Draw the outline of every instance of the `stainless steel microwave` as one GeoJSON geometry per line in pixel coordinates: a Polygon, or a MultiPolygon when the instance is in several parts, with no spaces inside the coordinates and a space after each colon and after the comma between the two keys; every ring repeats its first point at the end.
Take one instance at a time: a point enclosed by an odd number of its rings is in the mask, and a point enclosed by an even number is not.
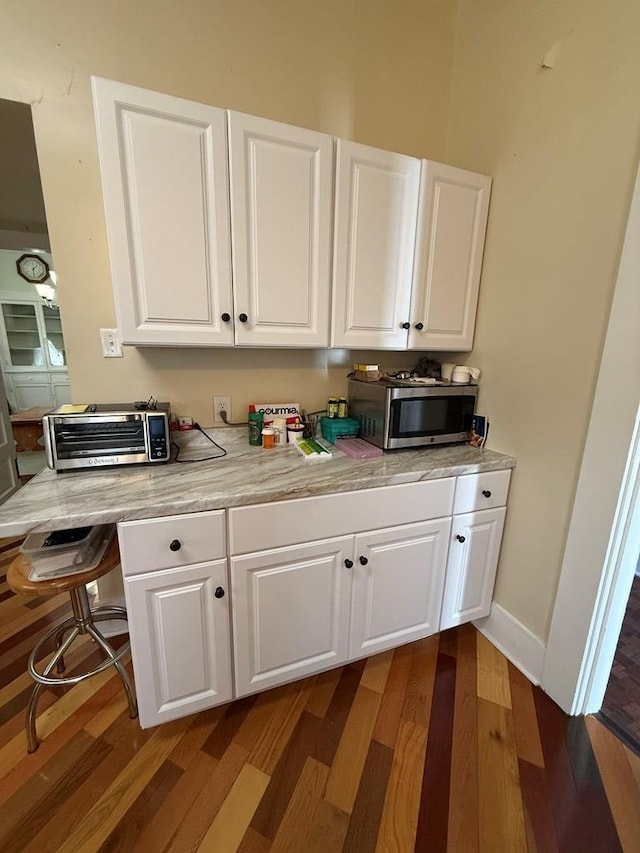
{"type": "Polygon", "coordinates": [[[146,408],[144,404],[120,404],[63,405],[43,416],[43,431],[47,464],[56,471],[169,461],[171,452],[169,426],[170,420],[170,403],[156,403],[154,408],[146,408]]]}
{"type": "Polygon", "coordinates": [[[348,389],[350,415],[360,422],[360,436],[373,444],[386,450],[466,442],[470,438],[473,416],[476,410],[478,387],[474,384],[457,385],[443,382],[433,385],[422,384],[410,379],[382,379],[376,382],[368,382],[350,379],[348,389]]]}

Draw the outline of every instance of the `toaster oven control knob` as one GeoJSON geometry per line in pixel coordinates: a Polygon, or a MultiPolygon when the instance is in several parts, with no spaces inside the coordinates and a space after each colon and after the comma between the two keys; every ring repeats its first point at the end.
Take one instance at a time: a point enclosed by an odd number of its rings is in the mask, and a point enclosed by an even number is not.
{"type": "Polygon", "coordinates": [[[180,550],[182,546],[182,544],[179,540],[175,539],[170,542],[169,547],[171,551],[176,552],[180,550]]]}
{"type": "Polygon", "coordinates": [[[493,493],[489,490],[486,489],[482,491],[483,496],[486,498],[490,498],[492,494],[493,493]]]}
{"type": "Polygon", "coordinates": [[[425,325],[421,322],[419,322],[415,324],[414,328],[419,331],[423,330],[424,326],[425,325]]]}
{"type": "Polygon", "coordinates": [[[230,321],[231,320],[231,316],[228,312],[224,312],[221,316],[222,321],[226,323],[230,321]]]}
{"type": "Polygon", "coordinates": [[[411,328],[411,324],[409,322],[405,322],[401,324],[403,329],[407,330],[411,328]]]}
{"type": "Polygon", "coordinates": [[[367,558],[364,556],[360,556],[359,559],[360,564],[364,566],[368,564],[368,558],[367,558]]]}
{"type": "Polygon", "coordinates": [[[461,535],[456,535],[456,539],[461,543],[464,543],[466,539],[465,536],[461,535]]]}
{"type": "Polygon", "coordinates": [[[353,566],[353,561],[349,559],[345,559],[344,562],[344,564],[347,569],[351,569],[353,566]]]}
{"type": "Polygon", "coordinates": [[[214,594],[217,599],[223,598],[225,594],[225,592],[223,588],[219,586],[215,590],[214,594]]]}
{"type": "Polygon", "coordinates": [[[246,323],[248,319],[248,317],[246,313],[240,313],[238,318],[242,323],[246,323]]]}

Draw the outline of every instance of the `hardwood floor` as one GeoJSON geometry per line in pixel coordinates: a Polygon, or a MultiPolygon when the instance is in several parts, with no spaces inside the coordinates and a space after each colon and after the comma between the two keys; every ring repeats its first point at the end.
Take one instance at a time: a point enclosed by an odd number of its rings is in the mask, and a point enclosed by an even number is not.
{"type": "MultiPolygon", "coordinates": [[[[141,851],[215,851],[318,853],[380,851],[454,853],[517,851],[579,853],[640,850],[640,760],[594,718],[568,718],[470,625],[342,668],[144,732],[127,716],[126,701],[117,677],[107,672],[63,692],[44,692],[37,726],[43,743],[34,755],[25,754],[24,711],[31,686],[24,664],[36,638],[68,608],[67,598],[19,600],[0,582],[0,851],[141,851]]],[[[8,542],[0,544],[0,573],[16,553],[8,542]]],[[[96,653],[87,642],[68,664],[75,666],[96,653]]]]}

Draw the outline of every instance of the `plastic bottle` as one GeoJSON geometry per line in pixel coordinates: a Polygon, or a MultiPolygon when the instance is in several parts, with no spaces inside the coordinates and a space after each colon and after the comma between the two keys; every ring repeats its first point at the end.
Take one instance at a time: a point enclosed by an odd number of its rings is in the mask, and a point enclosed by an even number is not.
{"type": "Polygon", "coordinates": [[[275,432],[273,428],[269,427],[262,428],[262,443],[264,449],[273,449],[275,446],[275,432]]]}
{"type": "Polygon", "coordinates": [[[251,412],[250,410],[248,417],[248,434],[249,444],[253,446],[261,446],[262,442],[262,437],[261,435],[263,423],[263,414],[258,412],[251,412]]]}

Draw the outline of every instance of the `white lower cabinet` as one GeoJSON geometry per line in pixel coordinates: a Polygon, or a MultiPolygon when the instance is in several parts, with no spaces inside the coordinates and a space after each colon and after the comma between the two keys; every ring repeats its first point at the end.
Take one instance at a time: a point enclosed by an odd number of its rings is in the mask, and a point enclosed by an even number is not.
{"type": "Polygon", "coordinates": [[[489,615],[506,511],[506,506],[454,516],[453,520],[440,627],[444,630],[487,615],[489,615]]]}
{"type": "Polygon", "coordinates": [[[338,665],[347,660],[349,648],[349,625],[351,601],[353,554],[353,537],[339,537],[310,544],[277,549],[231,558],[231,574],[235,667],[236,695],[241,696],[312,674],[338,665]]]}
{"type": "Polygon", "coordinates": [[[354,581],[350,643],[350,659],[367,656],[438,632],[446,564],[450,518],[443,518],[426,522],[358,535],[355,542],[354,581]]]}
{"type": "Polygon", "coordinates": [[[331,495],[121,523],[118,530],[141,726],[147,727],[317,673],[430,635],[489,613],[506,509],[509,470],[331,495]]]}
{"type": "Polygon", "coordinates": [[[450,518],[446,518],[361,534],[288,547],[231,558],[232,598],[236,683],[238,697],[299,678],[438,632],[446,562],[450,518]]]}
{"type": "Polygon", "coordinates": [[[226,560],[148,573],[125,579],[125,589],[139,710],[140,725],[144,728],[187,715],[233,699],[232,687],[227,564],[226,560]]]}

